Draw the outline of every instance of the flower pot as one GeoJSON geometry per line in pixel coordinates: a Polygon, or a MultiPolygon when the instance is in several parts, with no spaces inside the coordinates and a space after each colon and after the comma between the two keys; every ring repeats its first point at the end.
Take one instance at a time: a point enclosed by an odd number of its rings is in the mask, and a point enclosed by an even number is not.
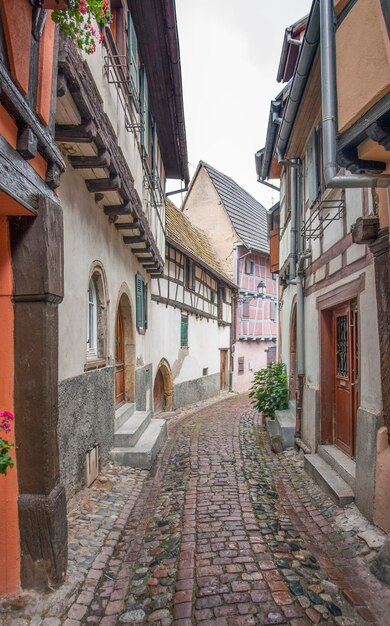
{"type": "Polygon", "coordinates": [[[64,11],[68,9],[69,1],[70,0],[41,0],[41,7],[44,9],[57,10],[64,11]]]}

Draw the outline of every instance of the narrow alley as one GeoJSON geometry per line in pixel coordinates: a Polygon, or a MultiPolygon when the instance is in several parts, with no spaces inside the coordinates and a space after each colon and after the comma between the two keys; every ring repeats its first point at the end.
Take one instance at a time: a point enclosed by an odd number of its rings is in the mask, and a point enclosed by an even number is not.
{"type": "Polygon", "coordinates": [[[142,624],[188,626],[192,624],[239,625],[288,624],[292,626],[319,624],[359,625],[369,623],[386,624],[390,608],[390,593],[373,575],[363,557],[365,544],[353,531],[343,532],[334,525],[341,512],[304,472],[296,454],[291,451],[276,455],[272,453],[257,413],[250,406],[246,395],[237,395],[194,411],[169,423],[169,440],[152,472],[114,466],[100,480],[100,488],[84,491],[70,518],[70,537],[68,578],[61,590],[48,595],[50,606],[42,603],[42,596],[27,595],[19,597],[19,606],[3,603],[1,626],[60,626],[142,624]]]}

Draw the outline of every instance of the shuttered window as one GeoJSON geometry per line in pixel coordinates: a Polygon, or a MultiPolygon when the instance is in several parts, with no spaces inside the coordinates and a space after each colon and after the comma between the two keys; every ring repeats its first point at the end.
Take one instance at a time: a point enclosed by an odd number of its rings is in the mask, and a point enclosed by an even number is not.
{"type": "Polygon", "coordinates": [[[158,142],[157,135],[156,122],[154,119],[152,129],[152,176],[155,186],[158,180],[158,171],[157,152],[158,142]]]}
{"type": "Polygon", "coordinates": [[[181,347],[188,347],[188,316],[186,315],[182,315],[181,318],[181,336],[180,343],[181,347]]]}
{"type": "Polygon", "coordinates": [[[141,275],[137,273],[135,277],[136,311],[136,325],[137,329],[147,330],[147,298],[148,294],[147,287],[141,275]]]}
{"type": "Polygon", "coordinates": [[[276,302],[272,301],[270,301],[270,320],[275,321],[276,319],[276,302]]]}
{"type": "Polygon", "coordinates": [[[244,357],[239,357],[238,360],[238,373],[239,375],[243,375],[244,373],[244,357]]]}
{"type": "Polygon", "coordinates": [[[249,299],[248,301],[244,301],[242,305],[242,319],[249,319],[250,313],[250,304],[249,299]]]}
{"type": "Polygon", "coordinates": [[[247,258],[245,260],[245,274],[249,275],[253,275],[254,273],[254,261],[247,258]]]}
{"type": "Polygon", "coordinates": [[[131,86],[131,90],[134,96],[138,96],[139,92],[139,78],[138,55],[138,46],[136,34],[132,17],[130,12],[128,12],[128,58],[129,70],[131,86]]]}
{"type": "Polygon", "coordinates": [[[143,120],[143,126],[141,136],[141,143],[145,154],[148,155],[149,151],[149,102],[148,83],[145,69],[143,66],[141,73],[141,92],[140,96],[141,100],[141,112],[143,120]]]}

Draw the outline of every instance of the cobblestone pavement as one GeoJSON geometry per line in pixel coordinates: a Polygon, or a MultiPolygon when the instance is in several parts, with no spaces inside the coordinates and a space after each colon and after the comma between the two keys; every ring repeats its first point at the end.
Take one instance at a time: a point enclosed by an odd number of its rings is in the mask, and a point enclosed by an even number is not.
{"type": "Polygon", "coordinates": [[[74,529],[84,520],[87,526],[95,519],[96,531],[88,539],[74,535],[70,548],[76,558],[72,576],[79,577],[79,584],[51,595],[55,602],[33,596],[22,596],[0,608],[0,618],[6,626],[58,626],[146,624],[161,626],[189,626],[193,624],[227,626],[283,624],[293,626],[336,624],[340,626],[375,624],[383,626],[390,623],[390,590],[369,573],[368,564],[375,552],[359,537],[362,521],[351,508],[349,516],[331,502],[303,471],[301,460],[292,452],[275,455],[270,451],[266,435],[245,396],[237,396],[202,409],[184,419],[171,421],[169,440],[154,470],[150,473],[112,467],[100,487],[84,494],[74,513],[74,529]]]}

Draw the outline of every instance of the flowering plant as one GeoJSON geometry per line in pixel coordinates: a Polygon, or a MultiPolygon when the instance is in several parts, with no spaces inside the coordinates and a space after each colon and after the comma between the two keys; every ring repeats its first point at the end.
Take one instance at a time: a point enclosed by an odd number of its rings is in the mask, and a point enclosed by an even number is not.
{"type": "Polygon", "coordinates": [[[54,10],[52,13],[52,18],[64,34],[74,37],[77,46],[85,52],[91,55],[96,49],[96,42],[102,43],[104,39],[103,31],[95,29],[91,21],[104,25],[111,21],[111,14],[108,0],[69,0],[69,8],[65,11],[54,10]]]}
{"type": "MultiPolygon", "coordinates": [[[[9,442],[1,437],[0,438],[0,474],[6,474],[8,468],[13,468],[14,462],[12,458],[8,453],[14,446],[14,444],[9,442]]],[[[3,411],[5,412],[0,413],[0,431],[4,431],[8,435],[11,431],[11,423],[14,419],[13,414],[7,411],[3,411]]]]}

